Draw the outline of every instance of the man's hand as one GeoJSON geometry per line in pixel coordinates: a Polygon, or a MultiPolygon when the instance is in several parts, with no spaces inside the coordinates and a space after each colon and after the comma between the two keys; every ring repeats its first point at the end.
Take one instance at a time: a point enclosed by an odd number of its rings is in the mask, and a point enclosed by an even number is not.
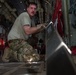
{"type": "Polygon", "coordinates": [[[44,30],[46,27],[46,23],[42,23],[44,24],[38,24],[37,27],[39,30],[40,31],[44,30]]]}

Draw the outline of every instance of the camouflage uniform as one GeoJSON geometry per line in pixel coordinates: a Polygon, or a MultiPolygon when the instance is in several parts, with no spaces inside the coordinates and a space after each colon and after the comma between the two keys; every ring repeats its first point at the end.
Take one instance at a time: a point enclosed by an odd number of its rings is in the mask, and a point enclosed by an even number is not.
{"type": "Polygon", "coordinates": [[[37,53],[33,48],[33,47],[26,42],[27,41],[20,39],[22,40],[18,39],[13,40],[9,41],[9,48],[5,48],[5,53],[4,51],[3,59],[4,61],[8,61],[12,60],[13,62],[13,60],[20,61],[38,61],[40,59],[38,54],[37,53]]]}

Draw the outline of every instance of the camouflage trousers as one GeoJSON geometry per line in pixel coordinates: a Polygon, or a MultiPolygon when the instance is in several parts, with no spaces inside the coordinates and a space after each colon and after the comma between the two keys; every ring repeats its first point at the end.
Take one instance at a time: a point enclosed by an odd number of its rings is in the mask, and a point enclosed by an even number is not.
{"type": "Polygon", "coordinates": [[[32,46],[28,44],[25,40],[19,39],[14,39],[16,40],[11,40],[13,41],[9,42],[9,47],[6,47],[4,51],[4,54],[2,58],[3,61],[7,62],[11,60],[12,61],[16,60],[17,61],[27,61],[25,62],[30,61],[39,61],[40,58],[38,52],[37,54],[36,50],[34,50],[32,46]]]}

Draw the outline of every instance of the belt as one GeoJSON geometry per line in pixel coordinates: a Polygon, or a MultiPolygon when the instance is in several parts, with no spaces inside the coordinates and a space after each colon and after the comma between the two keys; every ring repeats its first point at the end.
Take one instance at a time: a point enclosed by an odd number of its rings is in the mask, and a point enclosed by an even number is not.
{"type": "Polygon", "coordinates": [[[24,39],[11,39],[13,40],[9,40],[8,43],[10,43],[17,40],[22,40],[20,41],[24,40],[25,41],[24,39]]]}

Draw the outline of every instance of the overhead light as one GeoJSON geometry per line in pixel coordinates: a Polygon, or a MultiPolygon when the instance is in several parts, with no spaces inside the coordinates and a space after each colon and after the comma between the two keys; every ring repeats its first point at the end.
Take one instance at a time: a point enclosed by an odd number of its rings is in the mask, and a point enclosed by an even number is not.
{"type": "Polygon", "coordinates": [[[22,1],[19,2],[22,3],[22,1]]]}

